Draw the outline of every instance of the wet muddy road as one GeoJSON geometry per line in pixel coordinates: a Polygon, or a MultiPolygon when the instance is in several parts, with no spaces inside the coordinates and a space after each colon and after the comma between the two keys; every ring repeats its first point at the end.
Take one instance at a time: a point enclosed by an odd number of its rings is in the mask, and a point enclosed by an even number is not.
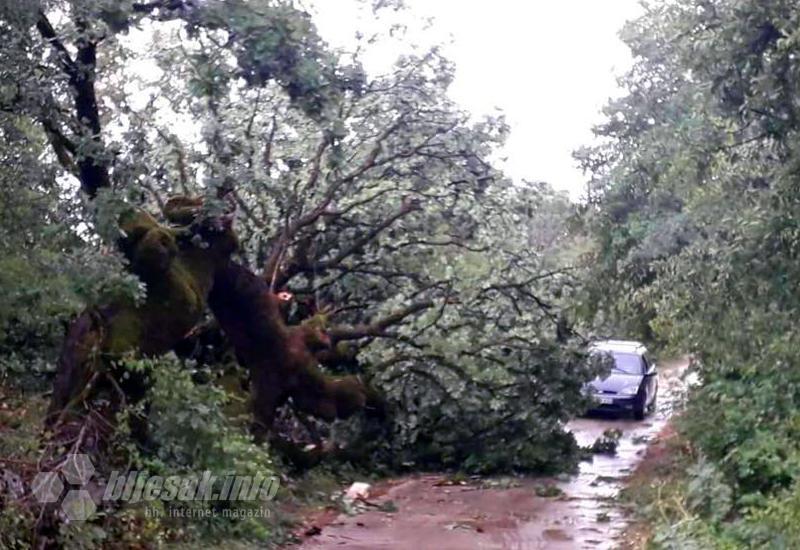
{"type": "Polygon", "coordinates": [[[664,362],[660,367],[658,410],[643,421],[611,416],[578,419],[568,424],[580,445],[589,446],[608,429],[615,429],[623,432],[615,455],[595,455],[593,460],[582,462],[578,473],[557,478],[498,478],[487,480],[471,480],[465,485],[453,484],[443,475],[416,475],[387,482],[380,495],[369,499],[368,510],[353,516],[342,514],[322,526],[318,534],[305,540],[301,548],[453,550],[478,549],[612,549],[620,546],[619,538],[627,525],[626,514],[616,501],[625,479],[639,464],[648,446],[664,428],[672,412],[678,395],[683,389],[682,376],[687,360],[664,362]]]}

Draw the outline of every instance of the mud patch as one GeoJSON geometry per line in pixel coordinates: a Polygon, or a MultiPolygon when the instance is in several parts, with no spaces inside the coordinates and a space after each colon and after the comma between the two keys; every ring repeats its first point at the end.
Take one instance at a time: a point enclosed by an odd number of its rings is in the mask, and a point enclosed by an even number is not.
{"type": "Polygon", "coordinates": [[[376,506],[355,517],[340,515],[316,535],[305,540],[301,548],[384,549],[435,549],[440,550],[493,549],[611,549],[620,547],[619,538],[628,526],[628,514],[618,501],[619,493],[630,473],[636,469],[649,446],[657,443],[683,388],[680,377],[687,361],[676,361],[662,366],[660,371],[659,408],[644,423],[625,418],[610,417],[580,418],[567,425],[581,445],[589,446],[607,430],[620,430],[615,454],[593,455],[592,460],[581,463],[578,474],[549,479],[535,478],[497,478],[493,480],[470,480],[464,485],[442,475],[417,475],[392,481],[382,496],[369,498],[377,505],[390,500],[396,505],[397,513],[381,512],[376,506]]]}

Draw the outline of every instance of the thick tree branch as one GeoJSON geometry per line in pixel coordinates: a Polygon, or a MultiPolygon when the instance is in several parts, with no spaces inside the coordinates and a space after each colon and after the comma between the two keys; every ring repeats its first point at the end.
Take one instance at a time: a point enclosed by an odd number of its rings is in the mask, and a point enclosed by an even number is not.
{"type": "Polygon", "coordinates": [[[335,257],[318,263],[315,267],[319,269],[326,269],[338,265],[349,256],[355,253],[373,240],[383,231],[405,216],[414,211],[420,210],[420,205],[415,199],[406,197],[403,202],[402,206],[396,213],[377,225],[365,235],[347,247],[342,249],[335,257]]]}
{"type": "Polygon", "coordinates": [[[431,300],[426,300],[413,303],[382,318],[367,324],[361,324],[349,327],[333,327],[327,331],[329,336],[333,342],[358,339],[368,337],[379,337],[384,336],[387,328],[398,324],[404,321],[407,317],[435,306],[435,302],[431,300]]]}
{"type": "MultiPolygon", "coordinates": [[[[285,270],[280,269],[285,252],[289,245],[300,230],[315,223],[325,214],[329,212],[329,208],[340,188],[346,184],[350,183],[378,164],[377,157],[383,149],[383,142],[400,128],[405,118],[404,114],[400,115],[396,121],[382,132],[376,139],[371,149],[362,163],[353,171],[342,177],[332,181],[318,205],[310,211],[289,223],[272,248],[273,252],[267,262],[264,271],[264,276],[272,280],[276,287],[281,286],[297,273],[299,266],[295,265],[291,266],[285,270]]],[[[321,145],[318,151],[321,155],[327,145],[321,145]]]]}
{"type": "Polygon", "coordinates": [[[36,25],[37,29],[42,36],[51,46],[55,51],[62,69],[70,78],[77,78],[79,71],[76,63],[71,57],[67,49],[59,38],[55,30],[44,12],[40,11],[36,25]]]}
{"type": "Polygon", "coordinates": [[[77,150],[75,145],[60,129],[55,122],[43,116],[40,120],[47,135],[49,141],[61,166],[69,172],[77,175],[77,171],[73,160],[77,150]]]}
{"type": "MultiPolygon", "coordinates": [[[[81,151],[77,160],[79,176],[82,188],[91,198],[102,188],[110,186],[110,178],[107,165],[97,157],[102,153],[101,127],[98,103],[95,88],[96,44],[84,36],[79,39],[76,59],[72,59],[44,12],[40,11],[36,26],[39,32],[55,51],[60,66],[69,79],[74,95],[75,117],[83,129],[83,137],[89,142],[82,147],[89,150],[81,151]]],[[[63,142],[57,141],[57,147],[64,147],[63,142]]],[[[63,154],[63,150],[56,149],[56,155],[63,154]]]]}

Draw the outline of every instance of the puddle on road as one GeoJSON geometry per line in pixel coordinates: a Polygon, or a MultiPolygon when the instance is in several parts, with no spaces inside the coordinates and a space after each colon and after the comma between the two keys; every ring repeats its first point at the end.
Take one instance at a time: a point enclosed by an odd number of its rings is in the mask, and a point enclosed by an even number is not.
{"type": "MultiPolygon", "coordinates": [[[[608,430],[618,430],[622,432],[614,455],[596,454],[591,461],[581,462],[579,473],[555,484],[564,492],[567,503],[565,509],[551,512],[564,514],[555,520],[549,512],[550,521],[557,522],[571,537],[567,545],[551,544],[546,548],[571,548],[612,549],[617,546],[616,540],[622,533],[627,525],[627,518],[616,501],[625,479],[634,470],[645,454],[648,445],[656,439],[667,423],[685,386],[681,377],[685,369],[686,361],[676,361],[665,364],[660,373],[657,410],[642,421],[636,421],[625,416],[607,415],[575,419],[568,426],[581,446],[590,446],[608,430]]],[[[541,516],[529,525],[520,529],[542,530],[551,528],[543,525],[541,516]]],[[[519,548],[527,548],[523,543],[519,548]]]]}
{"type": "Polygon", "coordinates": [[[510,483],[487,483],[482,486],[445,486],[441,475],[415,475],[395,483],[376,503],[392,500],[398,511],[390,514],[371,510],[353,517],[341,515],[318,535],[306,540],[302,548],[387,549],[409,548],[446,550],[483,549],[612,549],[619,545],[614,541],[625,529],[627,520],[616,500],[626,476],[632,472],[643,457],[649,443],[655,440],[671,416],[677,397],[685,388],[680,378],[687,361],[676,361],[663,365],[660,374],[658,410],[642,421],[612,416],[576,419],[568,425],[581,446],[589,446],[609,428],[622,431],[615,455],[594,455],[593,460],[581,462],[579,473],[554,479],[530,478],[513,479],[510,483]],[[543,484],[559,487],[550,497],[540,495],[543,484]]]}

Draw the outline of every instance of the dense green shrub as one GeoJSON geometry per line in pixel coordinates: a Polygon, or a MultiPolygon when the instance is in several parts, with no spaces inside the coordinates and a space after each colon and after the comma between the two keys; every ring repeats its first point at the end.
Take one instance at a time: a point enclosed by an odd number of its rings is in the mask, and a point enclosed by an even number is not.
{"type": "MultiPolygon", "coordinates": [[[[796,547],[800,540],[788,520],[796,510],[790,495],[800,478],[799,406],[800,350],[796,320],[800,305],[796,282],[800,280],[799,185],[800,118],[797,109],[800,45],[796,34],[800,11],[793,2],[679,0],[650,5],[643,16],[627,25],[623,34],[635,57],[634,67],[622,81],[628,93],[607,105],[607,122],[596,129],[604,144],[580,154],[593,175],[586,218],[598,234],[594,274],[605,283],[587,286],[600,320],[629,317],[644,338],[650,336],[695,355],[701,386],[691,392],[683,430],[696,449],[713,465],[715,483],[730,493],[731,509],[707,502],[667,530],[685,537],[675,545],[717,546],[796,547]]],[[[709,477],[707,465],[689,471],[690,487],[709,477]]]]}

